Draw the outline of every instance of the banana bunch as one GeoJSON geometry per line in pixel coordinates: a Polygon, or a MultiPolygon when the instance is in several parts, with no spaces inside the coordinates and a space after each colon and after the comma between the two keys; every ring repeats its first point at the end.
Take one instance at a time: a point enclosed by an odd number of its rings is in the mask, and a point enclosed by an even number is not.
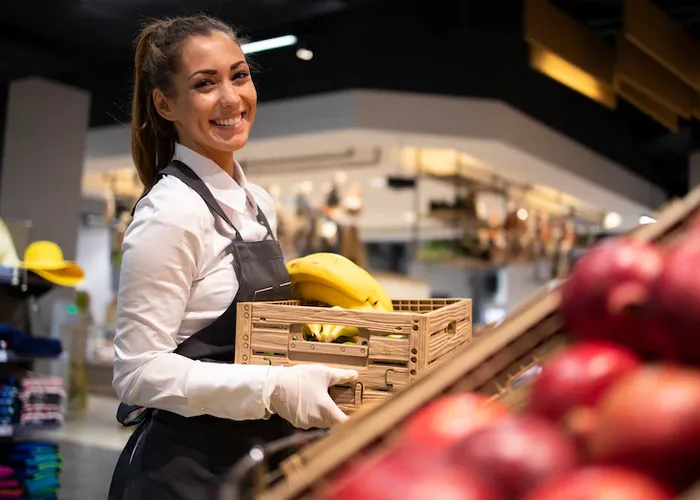
{"type": "MultiPolygon", "coordinates": [[[[348,259],[340,255],[331,253],[316,253],[304,257],[295,259],[287,263],[287,269],[290,275],[292,286],[292,296],[300,300],[320,302],[338,309],[393,311],[392,301],[381,285],[366,271],[348,259]]],[[[332,342],[340,340],[347,342],[357,341],[359,332],[357,328],[332,325],[307,324],[304,328],[305,335],[324,342],[332,342]]]]}

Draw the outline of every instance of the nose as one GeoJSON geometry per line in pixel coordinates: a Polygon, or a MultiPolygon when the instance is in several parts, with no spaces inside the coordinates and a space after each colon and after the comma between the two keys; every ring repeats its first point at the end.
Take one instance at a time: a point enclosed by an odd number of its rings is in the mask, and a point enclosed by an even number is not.
{"type": "Polygon", "coordinates": [[[232,82],[228,82],[222,86],[222,89],[220,97],[220,102],[223,107],[236,107],[240,106],[242,98],[239,94],[237,86],[232,82]]]}

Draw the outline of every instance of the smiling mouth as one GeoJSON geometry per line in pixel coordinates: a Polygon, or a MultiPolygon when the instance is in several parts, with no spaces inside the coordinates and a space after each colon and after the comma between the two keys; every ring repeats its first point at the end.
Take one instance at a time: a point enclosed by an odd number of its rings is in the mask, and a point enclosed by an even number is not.
{"type": "Polygon", "coordinates": [[[246,114],[247,113],[243,112],[235,117],[229,118],[222,118],[211,120],[210,119],[210,123],[219,127],[224,127],[231,128],[235,127],[241,123],[246,114]]]}

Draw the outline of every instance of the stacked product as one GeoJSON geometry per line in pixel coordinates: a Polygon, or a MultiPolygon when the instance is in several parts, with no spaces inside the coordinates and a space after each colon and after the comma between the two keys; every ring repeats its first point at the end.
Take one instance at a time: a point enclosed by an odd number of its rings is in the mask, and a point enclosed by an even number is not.
{"type": "Polygon", "coordinates": [[[57,498],[60,482],[59,476],[61,468],[61,461],[56,444],[33,442],[18,442],[0,445],[0,500],[53,500],[57,498]]]}
{"type": "Polygon", "coordinates": [[[387,500],[395,498],[446,498],[464,500],[601,500],[672,500],[700,479],[700,278],[694,275],[700,267],[700,220],[683,236],[664,249],[626,237],[605,242],[582,257],[561,289],[560,315],[572,343],[524,373],[519,385],[524,397],[521,412],[488,395],[458,391],[429,402],[406,420],[386,449],[370,450],[327,480],[322,500],[387,500]]]}
{"type": "Polygon", "coordinates": [[[34,375],[26,378],[20,378],[9,376],[0,377],[0,424],[9,424],[33,426],[50,425],[60,425],[63,421],[63,404],[65,397],[65,392],[61,378],[55,377],[34,375]]]}

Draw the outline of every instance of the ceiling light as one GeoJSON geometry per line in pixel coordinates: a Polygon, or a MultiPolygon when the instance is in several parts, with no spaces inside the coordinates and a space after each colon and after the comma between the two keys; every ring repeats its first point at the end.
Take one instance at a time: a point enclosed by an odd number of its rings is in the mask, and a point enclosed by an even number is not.
{"type": "Polygon", "coordinates": [[[303,48],[301,48],[297,50],[296,55],[299,59],[306,61],[310,61],[312,59],[314,55],[313,51],[303,48]]]}
{"type": "Polygon", "coordinates": [[[605,229],[614,229],[622,224],[622,219],[619,213],[613,212],[609,212],[605,217],[603,223],[605,229]]]}
{"type": "Polygon", "coordinates": [[[275,49],[295,45],[297,42],[297,37],[293,35],[286,35],[279,37],[273,38],[247,43],[241,47],[244,54],[250,54],[275,49]]]}
{"type": "Polygon", "coordinates": [[[653,217],[646,215],[641,215],[639,218],[639,224],[642,225],[650,224],[658,222],[653,217]]]}
{"type": "Polygon", "coordinates": [[[520,208],[519,210],[518,208],[517,215],[518,219],[522,221],[526,221],[527,220],[529,215],[528,210],[524,208],[520,208]]]}

